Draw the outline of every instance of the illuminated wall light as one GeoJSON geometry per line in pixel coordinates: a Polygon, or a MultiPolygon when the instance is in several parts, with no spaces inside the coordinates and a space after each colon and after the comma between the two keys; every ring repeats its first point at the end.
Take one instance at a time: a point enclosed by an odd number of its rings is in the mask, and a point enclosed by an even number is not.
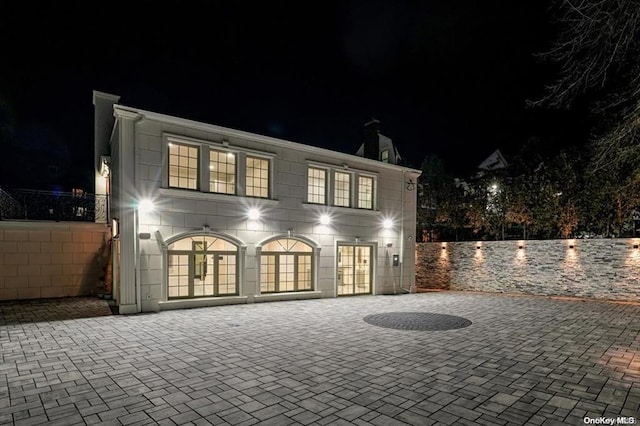
{"type": "Polygon", "coordinates": [[[326,214],[322,214],[320,218],[320,223],[323,225],[328,225],[331,223],[331,219],[329,215],[326,214]]]}
{"type": "Polygon", "coordinates": [[[479,245],[475,247],[477,248],[475,249],[481,249],[481,246],[479,245]]]}
{"type": "Polygon", "coordinates": [[[140,214],[145,214],[153,212],[155,208],[153,201],[149,199],[143,199],[138,201],[138,203],[137,208],[140,214]]]}
{"type": "Polygon", "coordinates": [[[260,213],[258,209],[254,208],[253,208],[249,210],[248,214],[248,218],[251,220],[258,220],[260,217],[260,213]]]}
{"type": "Polygon", "coordinates": [[[392,228],[393,224],[393,221],[390,219],[385,219],[383,222],[383,226],[385,229],[389,229],[392,228]]]}
{"type": "Polygon", "coordinates": [[[519,249],[523,249],[524,248],[523,245],[519,245],[518,248],[519,249]]]}
{"type": "Polygon", "coordinates": [[[570,244],[569,247],[569,249],[574,249],[574,245],[572,244],[570,244]]]}

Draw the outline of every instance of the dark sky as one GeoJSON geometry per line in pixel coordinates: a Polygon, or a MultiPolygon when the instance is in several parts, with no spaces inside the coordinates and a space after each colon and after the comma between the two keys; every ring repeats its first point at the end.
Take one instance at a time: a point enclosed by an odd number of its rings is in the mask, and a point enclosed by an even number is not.
{"type": "Polygon", "coordinates": [[[455,2],[395,1],[209,2],[192,3],[186,2],[86,2],[88,6],[66,5],[62,2],[27,2],[17,6],[3,6],[0,33],[4,42],[0,72],[0,120],[12,143],[24,147],[47,147],[43,152],[63,154],[79,170],[90,170],[93,152],[92,89],[120,95],[122,104],[354,154],[362,140],[364,123],[373,117],[381,121],[381,132],[393,139],[412,166],[418,167],[427,153],[442,156],[449,171],[465,175],[498,147],[509,154],[531,136],[538,136],[549,146],[574,143],[573,121],[566,115],[525,108],[525,100],[538,97],[553,75],[553,67],[536,59],[534,54],[548,47],[553,34],[546,1],[459,1],[455,2]]]}

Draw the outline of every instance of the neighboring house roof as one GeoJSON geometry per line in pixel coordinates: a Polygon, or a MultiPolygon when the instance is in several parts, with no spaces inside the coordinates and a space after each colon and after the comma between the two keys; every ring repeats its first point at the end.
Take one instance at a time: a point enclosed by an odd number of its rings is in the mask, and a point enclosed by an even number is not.
{"type": "Polygon", "coordinates": [[[501,153],[499,149],[496,149],[493,153],[482,162],[478,167],[478,169],[487,171],[500,169],[508,167],[508,163],[507,162],[501,153]]]}

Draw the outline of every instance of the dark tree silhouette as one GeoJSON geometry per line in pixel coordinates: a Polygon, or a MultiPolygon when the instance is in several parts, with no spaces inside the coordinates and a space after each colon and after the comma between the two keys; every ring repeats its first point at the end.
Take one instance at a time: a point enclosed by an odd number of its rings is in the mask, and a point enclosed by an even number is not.
{"type": "Polygon", "coordinates": [[[549,106],[561,108],[571,108],[584,101],[588,106],[594,125],[592,129],[593,171],[611,168],[624,168],[631,164],[640,165],[640,148],[637,143],[640,129],[640,0],[555,0],[551,9],[557,25],[558,33],[552,48],[540,54],[542,59],[558,65],[558,78],[549,85],[543,97],[529,103],[533,106],[549,106]]]}

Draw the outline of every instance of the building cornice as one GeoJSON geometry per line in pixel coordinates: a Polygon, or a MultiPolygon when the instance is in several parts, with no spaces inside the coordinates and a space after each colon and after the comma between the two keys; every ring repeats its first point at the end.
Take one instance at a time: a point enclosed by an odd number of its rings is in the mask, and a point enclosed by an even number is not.
{"type": "Polygon", "coordinates": [[[195,121],[167,115],[119,105],[114,105],[114,112],[117,117],[138,117],[163,123],[189,127],[198,130],[220,134],[227,137],[243,139],[268,144],[286,149],[293,149],[310,153],[316,155],[322,155],[341,159],[386,169],[420,174],[421,170],[382,162],[365,158],[355,155],[312,146],[290,141],[224,127],[195,121]]]}

